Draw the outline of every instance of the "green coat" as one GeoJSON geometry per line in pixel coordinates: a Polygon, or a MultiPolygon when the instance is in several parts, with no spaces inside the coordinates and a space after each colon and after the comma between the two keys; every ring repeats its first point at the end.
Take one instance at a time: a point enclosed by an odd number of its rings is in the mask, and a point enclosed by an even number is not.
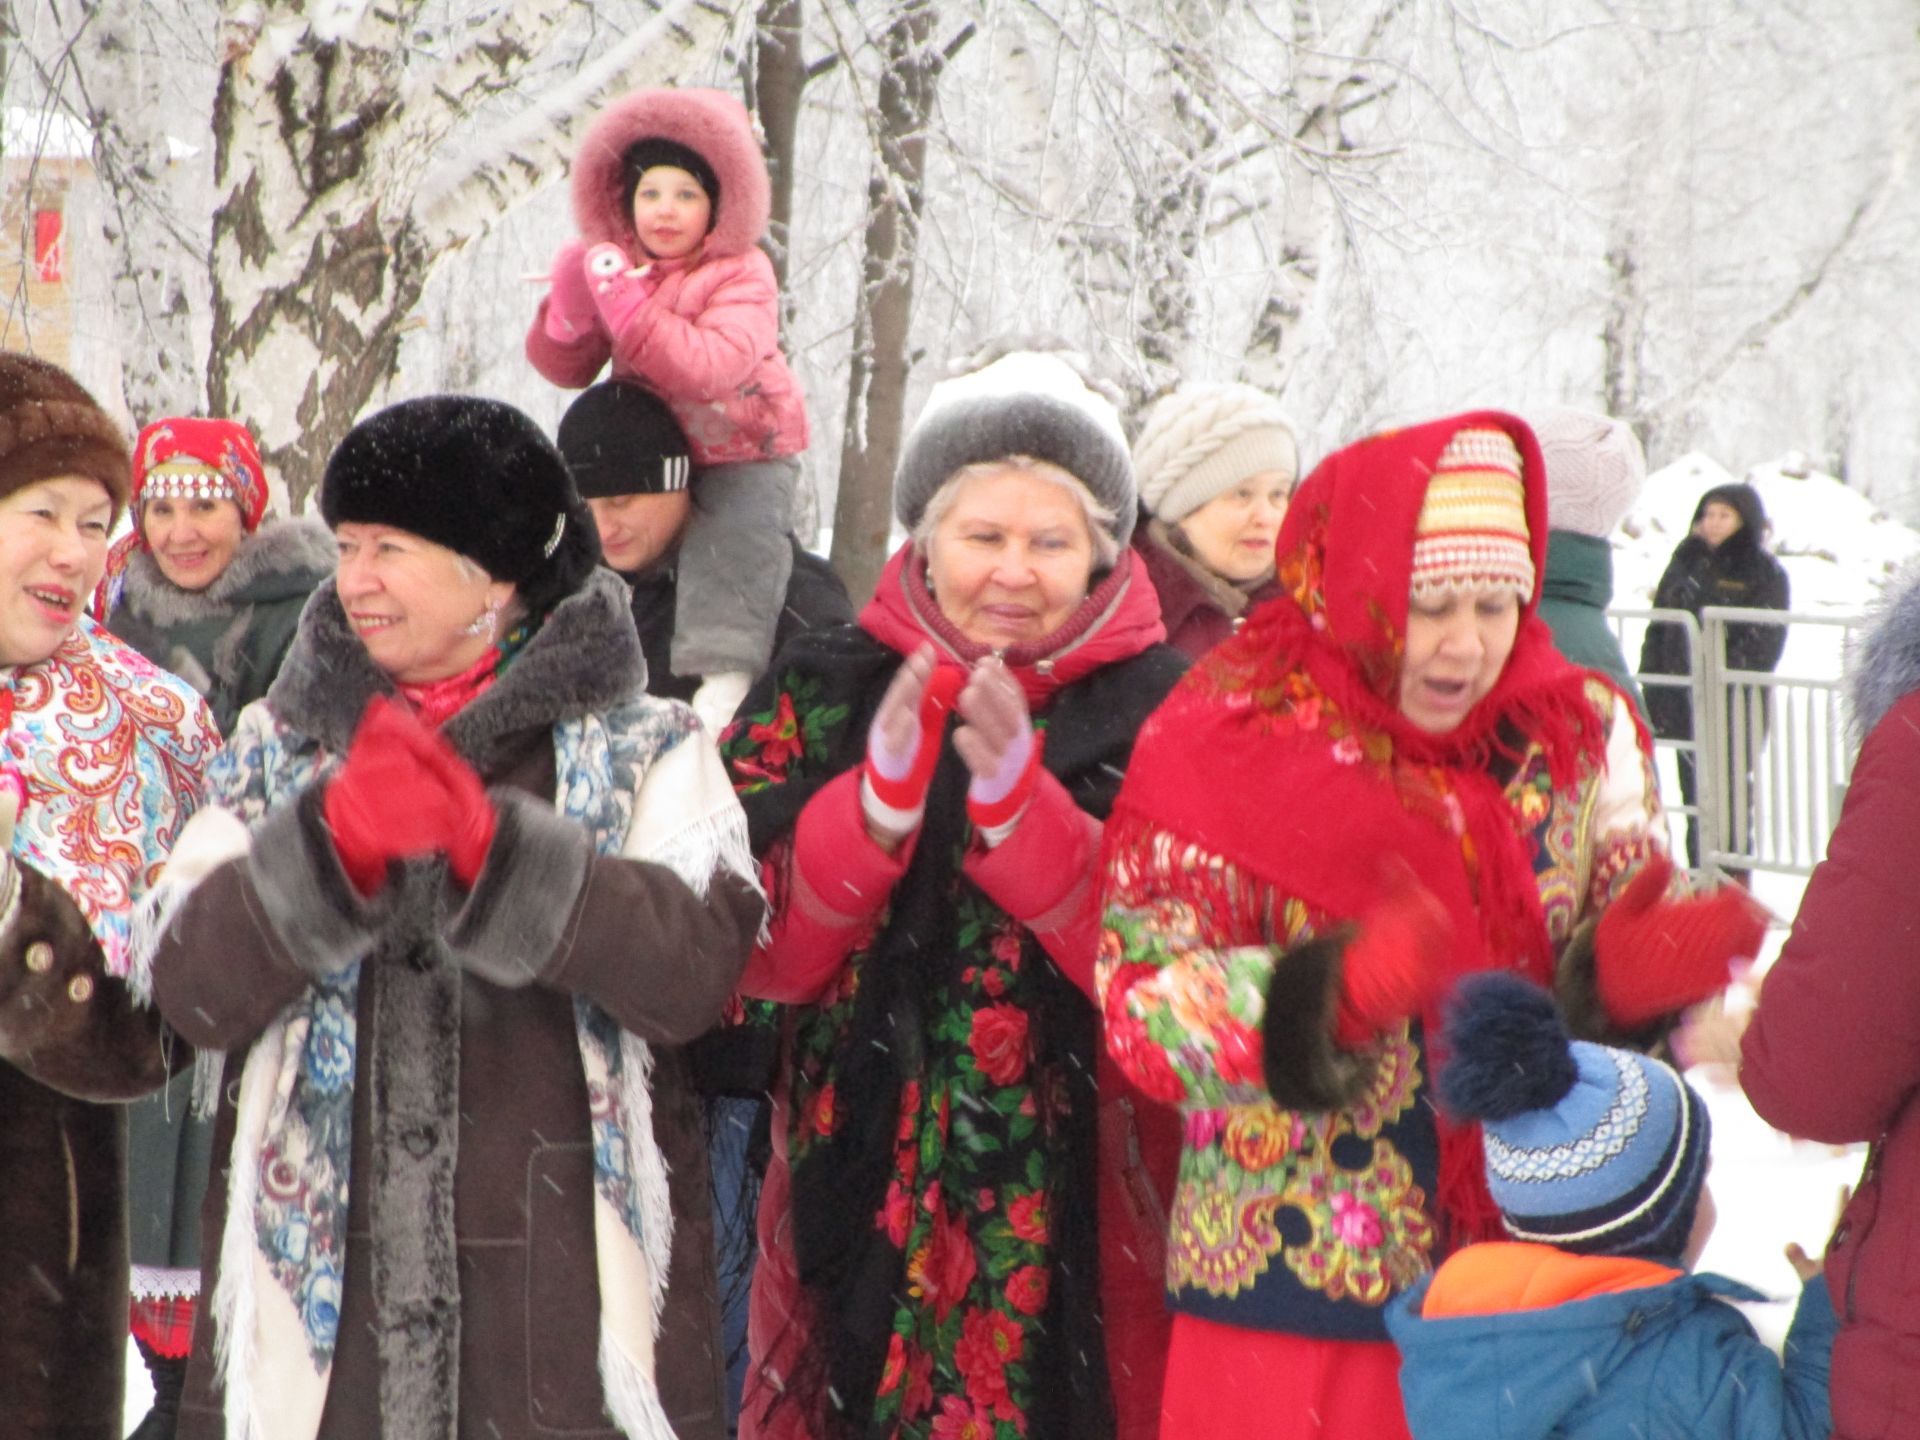
{"type": "MultiPolygon", "coordinates": [[[[316,520],[275,520],[245,539],[222,574],[204,592],[183,591],[166,580],[149,551],[134,551],[106,622],[109,630],[148,659],[186,680],[207,699],[223,736],[230,732],[241,708],[264,695],[282,664],[309,594],[334,571],[337,552],[331,533],[316,520]]],[[[191,1067],[159,1094],[129,1106],[129,1225],[135,1265],[186,1271],[199,1268],[200,1209],[211,1161],[211,1121],[191,1116],[191,1067]]]]}
{"type": "Polygon", "coordinates": [[[337,551],[330,533],[315,519],[269,521],[242,542],[226,569],[205,591],[183,591],[166,580],[149,551],[134,550],[105,623],[110,631],[152,661],[186,680],[206,697],[223,735],[229,734],[242,707],[265,694],[290,645],[307,598],[334,571],[337,551]]]}
{"type": "Polygon", "coordinates": [[[1561,529],[1550,532],[1544,583],[1538,613],[1551,632],[1557,650],[1572,663],[1601,672],[1629,696],[1644,719],[1645,702],[1606,614],[1613,592],[1612,550],[1609,541],[1561,529]]]}

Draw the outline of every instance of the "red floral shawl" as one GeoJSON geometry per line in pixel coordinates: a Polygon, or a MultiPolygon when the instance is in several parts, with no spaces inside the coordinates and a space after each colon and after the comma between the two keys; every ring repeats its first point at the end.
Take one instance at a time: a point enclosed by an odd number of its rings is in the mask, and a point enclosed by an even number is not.
{"type": "MultiPolygon", "coordinates": [[[[1503,965],[1545,984],[1551,981],[1552,955],[1529,853],[1502,795],[1499,763],[1539,743],[1556,786],[1573,783],[1582,765],[1602,763],[1606,722],[1584,694],[1588,676],[1556,653],[1537,611],[1539,580],[1524,606],[1515,646],[1494,688],[1455,731],[1441,736],[1420,731],[1398,712],[1397,689],[1405,641],[1415,527],[1429,478],[1447,442],[1464,426],[1506,430],[1521,454],[1534,573],[1544,575],[1548,530],[1544,468],[1535,437],[1519,419],[1499,412],[1475,412],[1365,439],[1323,460],[1293,496],[1276,547],[1281,596],[1256,610],[1242,630],[1199,662],[1142,730],[1106,838],[1111,847],[1161,829],[1222,858],[1319,915],[1345,920],[1358,916],[1383,892],[1382,856],[1401,857],[1454,918],[1455,943],[1424,1019],[1431,1045],[1441,1002],[1456,978],[1503,965]]],[[[1490,1214],[1470,1132],[1442,1128],[1442,1210],[1472,1226],[1490,1214]]]]}

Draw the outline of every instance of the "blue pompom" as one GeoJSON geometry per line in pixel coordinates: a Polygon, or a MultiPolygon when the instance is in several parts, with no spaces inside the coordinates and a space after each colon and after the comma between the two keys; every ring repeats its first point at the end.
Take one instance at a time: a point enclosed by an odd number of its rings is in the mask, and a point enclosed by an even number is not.
{"type": "Polygon", "coordinates": [[[1447,1059],[1437,1081],[1440,1098],[1449,1112],[1464,1120],[1498,1120],[1554,1106],[1570,1092],[1579,1076],[1564,1023],[1550,994],[1513,975],[1485,973],[1466,977],[1457,988],[1448,1011],[1444,1045],[1447,1059]]]}

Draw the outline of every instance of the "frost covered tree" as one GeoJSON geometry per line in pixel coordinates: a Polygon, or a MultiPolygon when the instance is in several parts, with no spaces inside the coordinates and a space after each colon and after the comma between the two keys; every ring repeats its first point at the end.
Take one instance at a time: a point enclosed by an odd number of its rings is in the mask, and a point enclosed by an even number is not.
{"type": "Polygon", "coordinates": [[[93,125],[99,170],[116,202],[121,323],[137,328],[125,348],[128,393],[135,410],[205,406],[246,421],[296,504],[314,486],[330,448],[393,377],[400,344],[431,275],[563,167],[576,126],[602,102],[636,85],[673,83],[708,61],[732,31],[733,7],[704,0],[647,0],[597,7],[578,0],[412,0],[166,0],[136,7],[113,0],[43,1],[38,38],[45,94],[93,125]],[[208,150],[208,203],[201,209],[177,175],[161,178],[152,160],[171,141],[208,150]],[[206,319],[198,337],[190,313],[203,295],[206,319]]]}

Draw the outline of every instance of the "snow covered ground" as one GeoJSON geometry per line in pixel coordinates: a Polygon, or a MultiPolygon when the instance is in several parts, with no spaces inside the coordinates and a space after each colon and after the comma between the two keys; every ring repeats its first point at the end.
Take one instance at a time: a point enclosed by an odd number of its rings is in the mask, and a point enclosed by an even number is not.
{"type": "MultiPolygon", "coordinates": [[[[1704,456],[1691,455],[1653,474],[1615,542],[1615,603],[1624,608],[1646,608],[1673,549],[1685,534],[1701,492],[1743,477],[1757,486],[1772,522],[1774,547],[1790,574],[1794,610],[1838,617],[1860,616],[1901,566],[1920,556],[1920,533],[1892,520],[1833,477],[1810,472],[1793,457],[1735,477],[1704,456]]],[[[1799,1285],[1781,1252],[1791,1240],[1817,1255],[1826,1241],[1842,1189],[1855,1181],[1865,1152],[1787,1140],[1758,1119],[1747,1105],[1730,1070],[1699,1065],[1688,1076],[1705,1097],[1714,1121],[1712,1186],[1721,1219],[1700,1267],[1740,1279],[1778,1301],[1749,1309],[1758,1329],[1776,1345],[1784,1334],[1799,1285]]],[[[1780,672],[1828,679],[1840,674],[1842,630],[1808,625],[1791,631],[1780,672]]],[[[1754,879],[1755,892],[1779,917],[1761,968],[1782,943],[1805,882],[1798,877],[1760,873],[1754,879]]],[[[152,1397],[143,1364],[129,1346],[127,1423],[130,1429],[144,1415],[152,1397]]],[[[1630,662],[1637,659],[1642,625],[1629,621],[1622,636],[1630,662]]],[[[1665,793],[1676,796],[1670,762],[1662,767],[1665,793]]]]}

